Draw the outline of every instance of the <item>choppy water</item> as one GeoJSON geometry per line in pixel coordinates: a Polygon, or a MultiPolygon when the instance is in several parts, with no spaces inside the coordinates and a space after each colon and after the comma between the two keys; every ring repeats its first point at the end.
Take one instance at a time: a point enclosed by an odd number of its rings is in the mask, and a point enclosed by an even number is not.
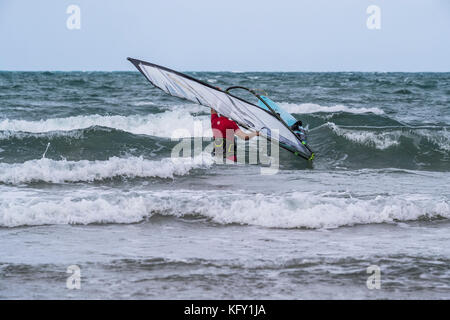
{"type": "Polygon", "coordinates": [[[196,77],[218,86],[241,85],[265,90],[271,98],[308,125],[310,144],[318,155],[312,166],[287,152],[281,152],[281,166],[277,175],[261,175],[261,165],[217,165],[207,153],[175,162],[170,160],[171,151],[177,142],[170,139],[174,129],[182,128],[194,136],[210,137],[209,110],[168,96],[150,86],[138,72],[122,73],[45,72],[41,73],[0,72],[0,298],[284,298],[289,299],[320,298],[450,298],[450,73],[191,73],[196,77]],[[79,265],[82,275],[81,290],[67,290],[68,265],[79,265]],[[381,270],[381,290],[369,290],[366,285],[369,265],[378,265],[381,270]],[[194,129],[201,122],[204,130],[194,129]]]}

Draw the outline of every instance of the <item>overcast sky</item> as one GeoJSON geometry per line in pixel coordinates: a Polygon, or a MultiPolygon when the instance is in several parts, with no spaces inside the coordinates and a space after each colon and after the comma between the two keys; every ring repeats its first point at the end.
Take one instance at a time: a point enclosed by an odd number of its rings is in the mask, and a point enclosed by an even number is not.
{"type": "Polygon", "coordinates": [[[0,70],[135,70],[125,57],[131,56],[183,71],[439,71],[450,72],[450,0],[220,0],[145,0],[42,0],[36,1],[14,0],[0,0],[0,70]],[[381,10],[381,29],[368,29],[366,22],[369,16],[366,11],[370,5],[377,5],[381,10]],[[80,29],[69,30],[65,24],[70,15],[65,12],[72,3],[80,8],[80,29]]]}

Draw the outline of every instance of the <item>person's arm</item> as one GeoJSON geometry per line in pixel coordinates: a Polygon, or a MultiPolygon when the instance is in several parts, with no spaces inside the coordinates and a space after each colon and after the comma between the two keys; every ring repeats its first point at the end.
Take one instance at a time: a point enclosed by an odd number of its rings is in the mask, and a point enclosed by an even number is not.
{"type": "Polygon", "coordinates": [[[259,132],[258,131],[252,132],[248,134],[244,132],[240,129],[238,129],[235,131],[235,135],[239,137],[239,138],[244,140],[248,140],[256,136],[259,136],[259,132]]]}

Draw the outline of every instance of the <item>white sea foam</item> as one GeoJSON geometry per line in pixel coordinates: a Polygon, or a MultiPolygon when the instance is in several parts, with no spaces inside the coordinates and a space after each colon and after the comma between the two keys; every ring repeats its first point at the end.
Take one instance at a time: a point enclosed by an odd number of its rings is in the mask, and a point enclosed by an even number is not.
{"type": "MultiPolygon", "coordinates": [[[[84,133],[78,130],[74,130],[72,131],[52,131],[40,133],[34,133],[19,131],[0,131],[0,140],[7,140],[12,138],[21,139],[26,139],[32,137],[43,137],[47,138],[66,137],[77,139],[83,138],[84,133]]],[[[103,130],[108,131],[112,130],[109,128],[103,128],[103,130]]]]}
{"type": "Polygon", "coordinates": [[[20,184],[38,181],[53,183],[76,182],[80,181],[85,182],[89,182],[117,177],[124,177],[128,178],[145,177],[173,178],[176,175],[184,175],[188,174],[190,170],[197,168],[208,167],[214,162],[210,154],[204,153],[194,158],[167,158],[160,160],[148,160],[141,157],[134,157],[124,158],[112,157],[104,161],[89,161],[87,160],[75,161],[43,159],[27,161],[23,163],[16,163],[12,164],[4,163],[0,163],[0,182],[8,184],[20,184]]]}
{"type": "Polygon", "coordinates": [[[350,141],[358,143],[363,145],[375,147],[377,149],[382,150],[386,149],[390,147],[399,145],[399,139],[401,135],[401,131],[389,132],[375,132],[365,131],[350,129],[345,129],[338,126],[334,123],[328,121],[327,126],[336,134],[345,138],[350,141]]]}
{"type": "Polygon", "coordinates": [[[15,192],[9,195],[5,193],[4,196],[9,202],[0,201],[0,226],[12,227],[30,225],[61,224],[78,224],[101,223],[131,223],[140,221],[148,214],[143,197],[133,197],[127,198],[121,197],[111,198],[106,195],[94,199],[82,198],[66,195],[57,200],[39,201],[40,193],[34,196],[20,197],[20,193],[15,192]]]}
{"type": "Polygon", "coordinates": [[[132,104],[135,106],[152,106],[157,105],[153,102],[149,101],[139,101],[132,104]]]}
{"type": "Polygon", "coordinates": [[[410,195],[394,196],[378,196],[371,199],[359,199],[344,193],[334,193],[292,192],[276,195],[248,194],[224,192],[176,190],[177,191],[140,192],[118,193],[114,191],[86,190],[75,194],[67,192],[56,197],[45,198],[42,191],[33,194],[32,191],[6,191],[0,202],[0,226],[10,227],[28,225],[54,224],[127,223],[134,223],[142,221],[157,213],[162,215],[180,217],[195,214],[201,215],[219,224],[241,224],[280,228],[333,228],[358,224],[385,223],[416,220],[424,217],[433,218],[439,217],[450,218],[450,206],[448,202],[427,197],[410,195]],[[223,204],[224,198],[228,199],[226,207],[223,204]],[[95,194],[95,198],[89,195],[95,194]]]}
{"type": "Polygon", "coordinates": [[[414,130],[414,128],[406,128],[406,130],[401,130],[401,128],[394,130],[379,131],[375,132],[353,128],[351,129],[341,127],[332,122],[327,122],[325,125],[329,127],[334,133],[351,141],[364,145],[374,147],[377,149],[383,150],[400,144],[400,137],[404,136],[412,139],[419,143],[420,139],[424,138],[430,142],[438,146],[438,148],[444,151],[450,151],[450,134],[445,128],[442,130],[436,130],[422,129],[414,130]]]}
{"type": "Polygon", "coordinates": [[[6,131],[0,137],[4,139],[10,137],[12,132],[24,132],[39,133],[83,129],[94,126],[100,126],[112,128],[136,134],[143,134],[161,137],[171,137],[173,133],[177,128],[179,132],[185,132],[185,136],[192,136],[196,134],[209,137],[212,136],[209,117],[205,116],[198,116],[194,117],[189,109],[176,108],[178,109],[156,114],[141,115],[121,116],[117,115],[111,116],[94,115],[78,116],[62,118],[54,118],[37,121],[20,120],[16,119],[13,120],[7,119],[0,121],[0,131],[6,131]],[[202,132],[196,132],[194,128],[198,127],[201,123],[202,132]]]}
{"type": "Polygon", "coordinates": [[[435,144],[439,146],[439,148],[445,151],[449,152],[450,150],[450,131],[444,128],[444,129],[437,132],[435,131],[424,130],[420,130],[419,133],[427,138],[428,141],[435,144]]]}
{"type": "Polygon", "coordinates": [[[331,113],[344,112],[356,114],[373,113],[379,115],[384,114],[384,111],[380,109],[375,107],[369,108],[362,107],[362,108],[349,107],[344,105],[326,106],[322,106],[317,104],[310,103],[296,104],[283,102],[279,104],[283,109],[290,113],[304,114],[307,113],[319,113],[317,112],[331,113]]]}

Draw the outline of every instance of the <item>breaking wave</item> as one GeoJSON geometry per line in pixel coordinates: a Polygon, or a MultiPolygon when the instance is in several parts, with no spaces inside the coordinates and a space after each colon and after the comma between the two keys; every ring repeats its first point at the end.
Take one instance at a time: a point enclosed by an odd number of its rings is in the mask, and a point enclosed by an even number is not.
{"type": "Polygon", "coordinates": [[[378,115],[384,114],[384,111],[380,109],[375,107],[369,108],[362,107],[358,108],[350,107],[344,105],[326,106],[322,106],[317,104],[309,103],[300,104],[286,103],[280,103],[280,106],[289,113],[299,114],[320,113],[318,112],[327,113],[332,113],[343,112],[356,114],[371,113],[378,115]]]}
{"type": "Polygon", "coordinates": [[[94,126],[98,126],[111,128],[135,134],[143,134],[160,137],[208,136],[212,136],[210,126],[209,117],[203,116],[194,117],[189,110],[183,109],[177,109],[161,113],[142,115],[135,115],[127,116],[113,115],[109,116],[97,115],[76,116],[63,118],[54,118],[36,121],[21,120],[13,119],[14,120],[6,119],[0,121],[0,131],[5,131],[0,135],[0,139],[4,139],[9,137],[17,132],[42,133],[49,132],[70,131],[88,128],[94,126]]]}
{"type": "Polygon", "coordinates": [[[393,196],[376,196],[371,199],[359,199],[345,192],[292,192],[276,195],[252,194],[224,192],[193,191],[183,190],[150,192],[132,192],[124,193],[97,191],[94,198],[87,196],[89,190],[74,195],[65,193],[54,199],[41,200],[38,194],[30,194],[26,197],[14,191],[6,192],[4,197],[5,201],[0,201],[0,226],[8,227],[49,224],[133,223],[144,221],[156,214],[171,217],[181,218],[194,215],[202,217],[211,222],[225,225],[232,224],[253,225],[272,228],[296,228],[327,229],[360,224],[387,223],[428,219],[450,219],[450,203],[429,197],[409,195],[393,196]],[[224,196],[229,200],[227,206],[223,206],[224,196]]]}
{"type": "Polygon", "coordinates": [[[213,163],[213,159],[210,154],[205,153],[193,158],[166,158],[159,161],[145,159],[142,157],[134,157],[124,158],[112,157],[105,161],[94,161],[82,160],[78,161],[54,160],[44,158],[37,160],[30,160],[23,163],[16,163],[12,164],[0,163],[0,183],[9,184],[19,184],[35,182],[60,183],[69,182],[90,182],[118,177],[129,178],[146,178],[150,177],[165,178],[172,178],[176,175],[184,175],[188,174],[190,170],[198,168],[205,168],[209,166],[213,163]]]}
{"type": "Polygon", "coordinates": [[[443,151],[450,151],[450,132],[445,128],[431,127],[427,128],[421,127],[387,127],[383,128],[377,127],[357,127],[339,126],[332,122],[329,122],[325,124],[337,135],[343,137],[349,141],[364,145],[373,147],[377,149],[382,150],[392,147],[398,146],[402,142],[401,137],[411,139],[411,141],[417,145],[421,143],[421,138],[432,144],[443,151]]]}
{"type": "MultiPolygon", "coordinates": [[[[119,115],[84,115],[61,118],[52,118],[35,121],[16,119],[6,119],[0,120],[0,139],[7,139],[12,136],[20,136],[21,132],[34,133],[47,133],[52,132],[56,136],[58,132],[62,132],[84,129],[95,126],[110,128],[136,134],[142,134],[160,137],[185,137],[189,136],[202,137],[211,137],[212,135],[210,127],[209,116],[201,114],[209,111],[204,107],[191,104],[184,105],[164,106],[159,106],[158,109],[164,112],[141,115],[131,115],[127,116],[119,115]]],[[[354,108],[343,106],[338,106],[328,107],[315,104],[299,104],[282,103],[281,106],[291,113],[308,113],[325,112],[329,113],[344,112],[359,114],[371,112],[378,115],[385,113],[377,108],[354,108]]],[[[152,102],[137,102],[138,105],[153,104],[152,102]]]]}

